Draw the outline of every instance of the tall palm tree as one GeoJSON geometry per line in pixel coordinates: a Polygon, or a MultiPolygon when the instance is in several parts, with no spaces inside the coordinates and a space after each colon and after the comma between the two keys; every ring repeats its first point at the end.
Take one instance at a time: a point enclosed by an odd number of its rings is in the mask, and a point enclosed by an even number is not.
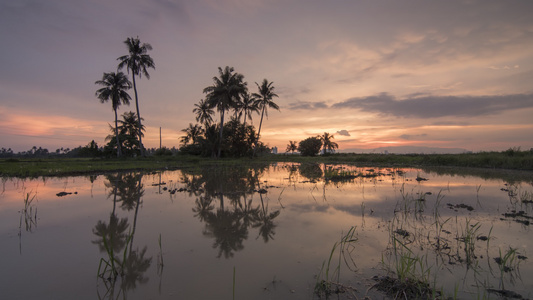
{"type": "Polygon", "coordinates": [[[194,105],[195,107],[192,112],[196,114],[196,121],[202,123],[206,128],[210,125],[213,120],[212,116],[214,113],[213,109],[210,106],[209,102],[201,98],[200,102],[194,105]]]}
{"type": "Polygon", "coordinates": [[[229,110],[235,107],[235,103],[239,100],[241,96],[247,92],[246,82],[244,82],[244,77],[242,74],[235,72],[233,67],[226,66],[225,69],[218,67],[219,77],[213,77],[214,84],[205,88],[203,92],[207,94],[206,98],[211,108],[215,107],[220,113],[219,145],[217,158],[221,156],[221,148],[223,135],[224,115],[226,110],[229,110]]]}
{"type": "Polygon", "coordinates": [[[324,132],[324,134],[319,137],[322,142],[324,151],[323,150],[323,154],[326,154],[328,149],[330,151],[338,148],[339,147],[337,143],[336,143],[331,140],[335,137],[326,132],[324,132]]]}
{"type": "Polygon", "coordinates": [[[264,114],[268,117],[268,113],[267,108],[269,107],[275,109],[279,111],[279,107],[276,103],[272,101],[273,98],[278,96],[274,91],[273,82],[268,82],[268,80],[264,79],[260,86],[256,81],[259,92],[251,94],[258,99],[259,107],[261,111],[261,118],[257,136],[256,148],[255,146],[254,151],[254,155],[257,148],[257,145],[260,137],[260,133],[262,125],[264,114]]]}
{"type": "Polygon", "coordinates": [[[147,43],[141,43],[138,37],[136,38],[127,38],[124,42],[128,48],[129,54],[120,57],[116,60],[119,60],[118,69],[126,68],[129,74],[131,70],[135,97],[136,109],[138,120],[138,126],[139,130],[138,134],[139,140],[139,147],[141,150],[141,155],[144,156],[144,148],[142,142],[142,133],[140,128],[142,128],[140,110],[139,112],[138,96],[135,77],[139,76],[140,79],[143,73],[147,79],[151,78],[146,68],[151,68],[155,69],[155,65],[153,59],[147,54],[148,50],[152,50],[152,46],[147,43]]]}
{"type": "Polygon", "coordinates": [[[121,72],[114,73],[115,72],[104,73],[102,79],[95,82],[95,84],[102,85],[103,87],[97,90],[95,94],[102,103],[112,100],[111,101],[115,116],[115,133],[117,145],[117,157],[121,157],[121,144],[119,140],[118,127],[118,119],[117,110],[121,104],[129,105],[131,98],[127,92],[127,90],[131,88],[132,85],[125,74],[121,72]]]}

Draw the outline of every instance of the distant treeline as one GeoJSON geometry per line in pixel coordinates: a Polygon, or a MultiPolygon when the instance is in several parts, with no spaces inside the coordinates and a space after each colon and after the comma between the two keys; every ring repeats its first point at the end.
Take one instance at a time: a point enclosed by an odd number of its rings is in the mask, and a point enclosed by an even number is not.
{"type": "MultiPolygon", "coordinates": [[[[14,152],[11,148],[7,148],[2,147],[0,151],[0,158],[62,158],[60,157],[69,158],[98,157],[109,157],[113,156],[113,153],[109,153],[104,147],[99,147],[94,140],[85,146],[79,146],[73,149],[60,147],[54,151],[51,151],[45,148],[34,146],[30,149],[26,151],[14,152]]],[[[145,149],[147,155],[172,155],[177,153],[178,149],[174,147],[169,149],[164,147],[162,148],[149,148],[145,149]]]]}

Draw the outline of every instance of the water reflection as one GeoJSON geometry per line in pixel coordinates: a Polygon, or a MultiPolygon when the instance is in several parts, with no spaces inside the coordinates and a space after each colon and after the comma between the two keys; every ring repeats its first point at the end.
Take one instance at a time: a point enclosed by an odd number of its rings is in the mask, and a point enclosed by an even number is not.
{"type": "Polygon", "coordinates": [[[114,299],[121,294],[125,300],[127,290],[134,290],[138,284],[144,284],[149,281],[145,274],[151,265],[152,257],[147,257],[147,245],[140,250],[138,246],[134,248],[134,239],[138,213],[144,191],[142,180],[143,175],[139,173],[106,175],[105,186],[110,189],[107,197],[113,199],[113,204],[108,223],[100,219],[93,229],[93,234],[99,238],[91,243],[98,245],[100,252],[106,254],[100,259],[98,272],[99,277],[105,288],[103,297],[97,289],[99,299],[114,299]],[[117,201],[121,203],[120,207],[125,211],[135,210],[133,224],[130,224],[127,217],[119,218],[116,212],[117,201]],[[120,279],[118,295],[115,297],[117,279],[120,279]]]}
{"type": "MultiPolygon", "coordinates": [[[[467,298],[472,295],[487,297],[511,291],[528,298],[533,287],[527,279],[533,276],[529,250],[533,246],[530,236],[533,219],[533,189],[530,178],[492,174],[485,181],[470,173],[419,169],[365,168],[327,164],[296,164],[288,163],[265,167],[213,167],[202,169],[145,174],[134,172],[93,177],[48,178],[44,180],[5,180],[0,196],[1,264],[8,270],[0,282],[0,288],[7,298],[39,298],[37,294],[50,290],[58,291],[56,298],[69,298],[65,286],[71,286],[86,299],[94,298],[94,274],[98,268],[97,294],[100,299],[154,298],[175,299],[177,295],[189,299],[232,299],[232,270],[236,270],[236,299],[313,299],[313,285],[323,262],[331,261],[330,276],[339,263],[352,262],[352,268],[341,267],[339,282],[358,289],[357,298],[381,299],[384,293],[364,295],[375,291],[372,276],[397,275],[402,261],[416,262],[419,269],[431,275],[430,283],[449,297],[457,289],[458,298],[467,298]],[[334,244],[341,250],[339,239],[349,228],[353,228],[353,243],[340,261],[337,254],[330,259],[334,244]],[[39,193],[38,201],[21,202],[28,189],[39,193]],[[24,237],[24,254],[17,243],[17,234],[34,231],[24,237]],[[79,192],[57,198],[57,191],[79,192]],[[157,236],[164,238],[163,248],[157,246],[157,236]],[[21,289],[28,281],[32,283],[32,289],[21,289]],[[164,279],[161,263],[163,254],[165,259],[164,279]]],[[[348,293],[337,298],[348,299],[348,293]]]]}
{"type": "Polygon", "coordinates": [[[259,167],[257,168],[210,168],[202,170],[200,174],[183,172],[182,182],[186,184],[186,188],[190,195],[196,197],[195,206],[192,210],[197,218],[205,224],[203,235],[214,239],[213,248],[218,249],[217,257],[232,258],[235,253],[244,249],[243,243],[248,237],[250,228],[258,228],[259,232],[258,238],[262,237],[265,243],[274,237],[275,224],[273,220],[279,215],[279,211],[270,212],[268,208],[268,200],[262,197],[268,192],[262,185],[260,178],[267,167],[259,167]],[[258,193],[260,198],[260,204],[254,204],[254,197],[258,193]]]}

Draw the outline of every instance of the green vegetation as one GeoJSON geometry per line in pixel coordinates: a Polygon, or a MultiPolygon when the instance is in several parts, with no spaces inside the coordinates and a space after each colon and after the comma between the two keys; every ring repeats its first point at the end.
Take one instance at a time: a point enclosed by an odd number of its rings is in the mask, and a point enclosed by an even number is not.
{"type": "MultiPolygon", "coordinates": [[[[507,172],[504,170],[516,170],[533,171],[533,152],[527,151],[518,152],[511,156],[506,151],[502,152],[488,152],[457,154],[407,155],[391,154],[387,155],[377,154],[331,154],[323,156],[305,157],[298,155],[264,155],[252,159],[247,157],[215,159],[184,154],[174,155],[157,155],[146,157],[118,158],[60,158],[50,154],[47,158],[30,158],[23,156],[0,159],[0,176],[30,177],[35,176],[59,176],[129,170],[145,170],[150,171],[157,170],[191,168],[210,165],[262,165],[280,162],[290,162],[299,163],[303,165],[320,163],[331,164],[351,164],[361,166],[405,167],[417,167],[440,173],[463,173],[468,174],[475,173],[485,178],[493,178],[505,176],[507,172]]],[[[508,182],[512,182],[512,177],[518,174],[509,174],[508,182]]],[[[158,151],[162,154],[168,153],[169,149],[158,151]]],[[[523,176],[531,178],[531,174],[527,171],[523,176]]],[[[531,196],[526,194],[523,199],[529,200],[531,196]]]]}
{"type": "Polygon", "coordinates": [[[317,277],[314,290],[315,294],[320,297],[323,296],[327,297],[334,293],[342,293],[352,288],[344,285],[340,283],[340,279],[341,265],[344,263],[350,270],[355,271],[357,268],[351,254],[355,249],[355,245],[358,240],[356,236],[356,227],[351,227],[348,232],[341,237],[340,241],[334,243],[329,256],[328,260],[323,262],[321,269],[317,277]],[[338,252],[337,260],[335,268],[333,269],[332,261],[336,252],[338,252]]]}

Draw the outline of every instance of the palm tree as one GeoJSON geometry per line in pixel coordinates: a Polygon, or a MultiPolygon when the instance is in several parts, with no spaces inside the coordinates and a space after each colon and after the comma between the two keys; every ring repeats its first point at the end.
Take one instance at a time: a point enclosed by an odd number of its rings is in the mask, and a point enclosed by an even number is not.
{"type": "Polygon", "coordinates": [[[204,88],[203,92],[207,94],[206,98],[211,108],[216,107],[220,114],[219,145],[217,158],[221,156],[221,146],[223,134],[224,117],[225,111],[235,107],[235,104],[241,96],[247,92],[247,88],[242,74],[235,72],[233,67],[226,66],[225,69],[218,67],[219,77],[213,77],[214,85],[204,88]]]}
{"type": "Polygon", "coordinates": [[[135,76],[139,76],[140,79],[143,73],[147,79],[151,78],[146,68],[156,68],[153,59],[147,54],[148,50],[152,50],[152,46],[147,43],[141,43],[138,37],[136,38],[128,38],[123,42],[127,45],[129,54],[120,57],[116,60],[119,60],[118,69],[126,68],[129,74],[131,70],[135,96],[137,117],[138,117],[138,127],[139,147],[141,150],[141,155],[144,156],[144,148],[142,143],[141,120],[138,101],[138,93],[137,93],[135,76]]]}
{"type": "Polygon", "coordinates": [[[297,145],[296,141],[289,141],[289,144],[287,145],[286,152],[290,152],[289,151],[293,153],[298,149],[298,145],[297,145]]]}
{"type": "Polygon", "coordinates": [[[185,145],[187,145],[192,139],[192,143],[195,144],[199,139],[203,133],[204,132],[203,128],[199,125],[194,125],[190,123],[188,128],[180,130],[186,134],[186,135],[181,137],[181,142],[185,145]]]}
{"type": "Polygon", "coordinates": [[[209,102],[201,98],[200,102],[194,105],[195,107],[192,112],[196,114],[196,121],[201,123],[205,125],[206,128],[210,125],[213,120],[212,116],[214,113],[213,109],[210,107],[209,102]]]}
{"type": "Polygon", "coordinates": [[[279,106],[272,101],[273,97],[278,97],[274,90],[273,82],[268,82],[268,80],[264,79],[260,86],[256,81],[257,88],[258,86],[259,93],[251,94],[258,99],[259,107],[261,111],[261,119],[258,131],[257,138],[256,146],[254,149],[254,155],[257,148],[258,140],[259,142],[261,128],[264,114],[268,117],[267,107],[275,109],[279,111],[279,106]]]}
{"type": "Polygon", "coordinates": [[[319,137],[322,142],[324,151],[323,155],[324,154],[328,153],[325,151],[329,150],[331,151],[338,148],[339,147],[338,144],[332,141],[331,140],[335,137],[326,132],[325,131],[323,135],[319,137]]]}
{"type": "Polygon", "coordinates": [[[106,101],[111,100],[112,106],[115,116],[115,131],[117,146],[117,157],[121,157],[121,144],[119,140],[118,127],[118,120],[117,111],[120,105],[123,104],[129,105],[129,101],[132,100],[130,96],[126,91],[131,88],[132,85],[125,74],[121,72],[114,73],[113,71],[109,73],[104,73],[102,79],[95,82],[95,84],[104,86],[96,91],[95,95],[100,99],[101,103],[108,102],[106,101]]]}
{"type": "MultiPolygon", "coordinates": [[[[118,120],[118,135],[123,147],[123,154],[132,155],[136,150],[136,146],[138,146],[138,138],[137,140],[139,130],[137,117],[134,112],[129,111],[122,114],[123,120],[118,120]]],[[[112,127],[110,126],[112,134],[107,136],[105,140],[110,141],[115,138],[116,133],[114,132],[112,127]]],[[[145,126],[141,124],[141,136],[144,136],[145,126]]],[[[141,117],[141,121],[143,120],[141,117]]]]}
{"type": "Polygon", "coordinates": [[[247,117],[249,117],[251,121],[252,117],[252,113],[254,112],[259,113],[259,101],[254,97],[250,94],[246,93],[247,94],[244,94],[241,100],[239,109],[240,109],[239,115],[239,119],[242,114],[244,114],[244,118],[243,125],[246,126],[246,121],[247,117]]]}

